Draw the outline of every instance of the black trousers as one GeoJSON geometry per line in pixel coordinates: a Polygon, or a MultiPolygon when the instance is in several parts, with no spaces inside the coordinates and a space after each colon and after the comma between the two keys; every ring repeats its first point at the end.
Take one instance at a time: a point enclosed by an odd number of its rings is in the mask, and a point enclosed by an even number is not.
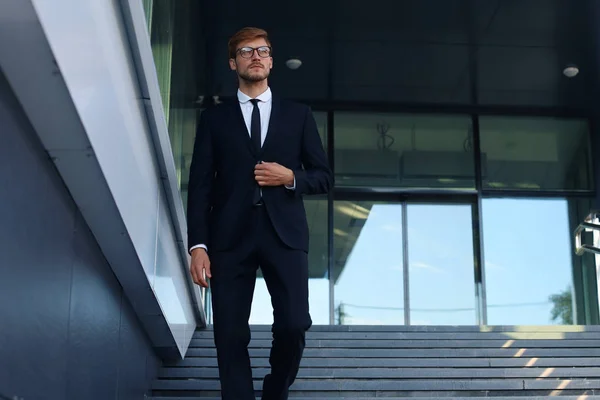
{"type": "Polygon", "coordinates": [[[212,275],[211,284],[215,345],[216,345],[222,396],[222,400],[255,400],[248,346],[251,336],[248,323],[258,267],[260,267],[270,294],[274,312],[274,322],[272,327],[273,341],[269,359],[272,371],[264,378],[262,389],[262,400],[284,400],[288,398],[288,389],[296,378],[305,345],[305,333],[312,324],[308,303],[308,260],[306,252],[289,248],[277,236],[264,205],[254,207],[250,225],[235,250],[210,254],[212,275]]]}

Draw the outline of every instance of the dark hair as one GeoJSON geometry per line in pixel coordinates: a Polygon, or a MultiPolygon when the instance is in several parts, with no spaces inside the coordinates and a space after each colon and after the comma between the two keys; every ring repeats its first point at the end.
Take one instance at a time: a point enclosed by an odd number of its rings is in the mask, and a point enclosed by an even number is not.
{"type": "Polygon", "coordinates": [[[229,40],[228,44],[229,58],[235,58],[238,48],[239,44],[248,41],[256,39],[262,38],[266,41],[267,45],[271,46],[271,44],[266,31],[262,29],[253,27],[245,27],[240,30],[233,35],[229,40]]]}

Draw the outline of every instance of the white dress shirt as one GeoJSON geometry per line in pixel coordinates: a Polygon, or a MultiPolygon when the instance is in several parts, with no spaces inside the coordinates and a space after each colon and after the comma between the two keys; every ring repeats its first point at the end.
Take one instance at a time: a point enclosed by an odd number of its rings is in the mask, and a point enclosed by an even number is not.
{"type": "MultiPolygon", "coordinates": [[[[255,98],[259,100],[257,104],[259,108],[261,127],[261,147],[264,143],[268,130],[272,107],[272,93],[269,86],[266,91],[255,98]]],[[[243,116],[243,117],[249,136],[251,136],[251,119],[254,106],[251,101],[252,98],[238,89],[237,95],[239,103],[243,116]]],[[[199,244],[190,248],[190,253],[196,248],[201,247],[207,250],[207,246],[203,244],[199,244]]],[[[294,190],[295,188],[295,176],[293,186],[290,187],[286,186],[287,189],[294,190]]]]}
{"type": "MultiPolygon", "coordinates": [[[[258,100],[257,106],[259,106],[261,130],[261,146],[263,145],[267,134],[270,118],[272,106],[272,93],[269,87],[267,90],[255,98],[258,100]]],[[[251,119],[254,106],[251,101],[252,98],[242,92],[238,88],[237,96],[249,136],[251,136],[251,119]]]]}

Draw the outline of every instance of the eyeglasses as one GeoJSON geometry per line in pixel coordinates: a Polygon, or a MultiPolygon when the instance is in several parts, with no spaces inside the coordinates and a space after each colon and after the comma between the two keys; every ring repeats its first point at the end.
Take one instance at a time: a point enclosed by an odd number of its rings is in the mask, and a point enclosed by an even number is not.
{"type": "Polygon", "coordinates": [[[258,55],[262,58],[266,58],[270,56],[271,54],[271,47],[269,46],[262,46],[257,48],[247,47],[243,47],[237,50],[237,54],[238,52],[242,58],[246,58],[246,59],[250,58],[254,55],[254,51],[256,50],[258,55]]]}

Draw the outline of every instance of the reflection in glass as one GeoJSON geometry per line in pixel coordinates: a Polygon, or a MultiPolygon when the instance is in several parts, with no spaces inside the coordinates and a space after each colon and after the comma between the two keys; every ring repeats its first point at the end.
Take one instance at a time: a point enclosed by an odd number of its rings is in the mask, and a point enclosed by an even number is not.
{"type": "Polygon", "coordinates": [[[327,144],[328,146],[327,135],[328,130],[327,127],[327,112],[312,112],[315,119],[317,127],[321,140],[323,146],[325,151],[327,152],[327,144]]]}
{"type": "MultiPolygon", "coordinates": [[[[309,243],[309,308],[313,324],[322,325],[329,325],[329,290],[328,267],[328,240],[327,236],[328,218],[327,197],[315,196],[304,200],[310,234],[309,243]]],[[[255,289],[250,318],[250,324],[273,324],[273,310],[267,286],[259,270],[255,289]]]]}
{"type": "Polygon", "coordinates": [[[334,205],[334,262],[332,275],[335,281],[334,324],[377,324],[386,325],[393,324],[400,325],[404,324],[402,228],[402,206],[398,204],[384,204],[369,202],[336,201],[334,205]]]}
{"type": "Polygon", "coordinates": [[[152,24],[153,4],[153,0],[142,0],[147,26],[149,33],[151,33],[152,29],[152,24]]]}
{"type": "Polygon", "coordinates": [[[470,205],[415,205],[409,204],[407,212],[408,236],[410,310],[410,325],[473,325],[477,323],[475,304],[472,222],[472,211],[470,205]]]}
{"type": "MultiPolygon", "coordinates": [[[[572,269],[574,298],[573,319],[575,324],[588,325],[596,325],[600,323],[600,319],[598,303],[598,284],[596,271],[600,261],[600,256],[589,253],[586,253],[580,256],[573,255],[573,265],[572,269]]],[[[569,232],[574,232],[576,228],[589,214],[594,208],[594,198],[569,198],[567,204],[568,204],[569,232]]],[[[583,243],[592,244],[598,244],[598,240],[600,236],[597,231],[583,230],[581,238],[583,243]]]]}
{"type": "Polygon", "coordinates": [[[572,268],[573,264],[567,199],[484,199],[482,203],[484,248],[485,254],[485,275],[488,310],[488,325],[526,325],[573,324],[573,301],[572,268]]]}
{"type": "Polygon", "coordinates": [[[589,129],[587,121],[574,119],[564,120],[552,118],[512,117],[480,117],[483,187],[493,189],[563,190],[587,190],[592,188],[591,161],[589,139],[589,129]]]}
{"type": "Polygon", "coordinates": [[[174,34],[176,28],[176,24],[185,23],[185,20],[176,17],[176,11],[177,5],[175,1],[171,0],[154,0],[150,1],[146,0],[144,4],[147,22],[149,26],[149,30],[153,55],[165,116],[168,124],[170,105],[173,58],[174,34]]]}
{"type": "Polygon", "coordinates": [[[336,185],[343,186],[415,187],[430,188],[475,188],[474,158],[473,154],[471,120],[469,116],[444,116],[345,113],[335,113],[335,163],[336,185]]]}
{"type": "Polygon", "coordinates": [[[196,128],[198,113],[197,105],[194,101],[197,97],[197,82],[200,69],[197,58],[194,54],[198,45],[198,37],[192,34],[192,21],[188,16],[196,13],[198,4],[191,0],[144,0],[143,4],[149,31],[155,67],[163,105],[164,117],[167,125],[176,168],[178,183],[182,194],[184,207],[187,203],[187,183],[196,128]]]}

